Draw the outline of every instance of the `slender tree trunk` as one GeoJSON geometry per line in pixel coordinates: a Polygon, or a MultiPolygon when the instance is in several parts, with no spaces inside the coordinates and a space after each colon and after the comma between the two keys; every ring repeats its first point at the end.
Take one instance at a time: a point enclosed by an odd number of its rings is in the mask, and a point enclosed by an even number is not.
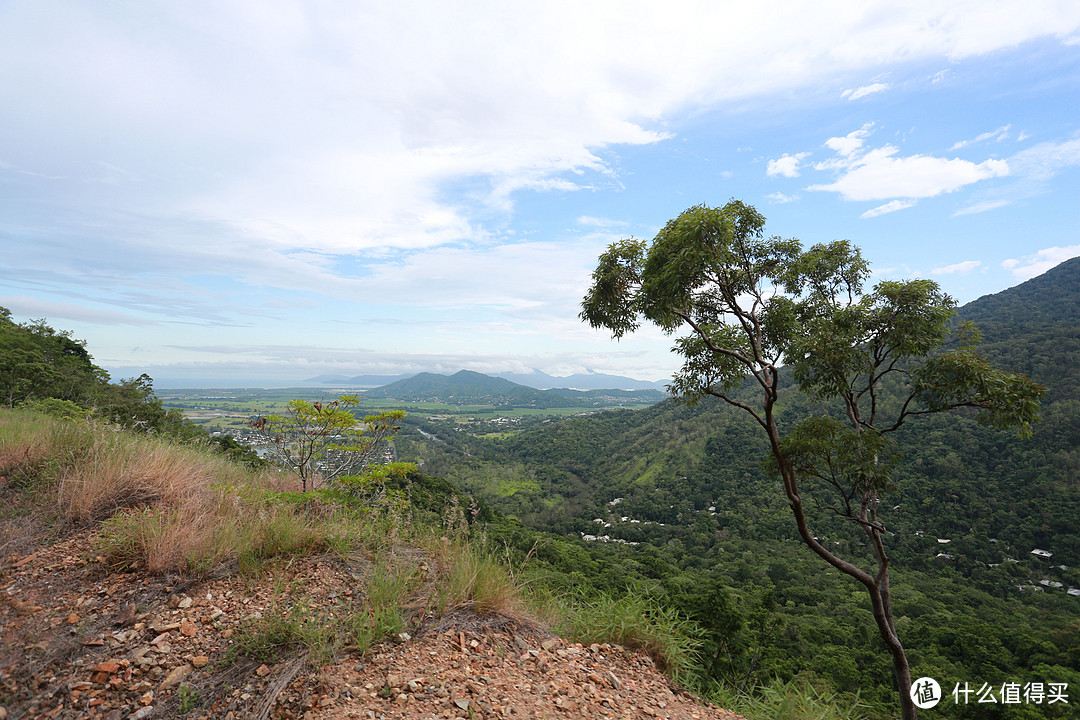
{"type": "Polygon", "coordinates": [[[910,696],[911,679],[910,668],[904,649],[895,630],[895,624],[892,617],[887,558],[877,530],[869,529],[874,551],[879,561],[878,575],[872,575],[859,567],[836,556],[815,539],[809,530],[795,472],[786,461],[780,447],[780,434],[773,418],[771,404],[766,405],[766,427],[774,455],[779,463],[786,493],[801,537],[806,545],[828,563],[863,584],[870,596],[873,614],[881,636],[889,649],[893,659],[894,675],[897,684],[902,720],[917,720],[917,710],[910,696]]]}
{"type": "Polygon", "coordinates": [[[870,595],[874,617],[879,629],[879,633],[892,654],[894,674],[898,690],[902,720],[917,720],[917,710],[910,696],[911,680],[910,667],[902,644],[895,630],[895,626],[888,600],[888,579],[887,574],[884,579],[884,586],[876,582],[867,587],[870,595]]]}

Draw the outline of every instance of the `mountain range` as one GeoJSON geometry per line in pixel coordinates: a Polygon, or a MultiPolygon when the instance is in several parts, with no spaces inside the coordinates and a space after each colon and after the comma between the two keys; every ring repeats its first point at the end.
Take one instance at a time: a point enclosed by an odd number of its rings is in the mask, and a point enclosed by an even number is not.
{"type": "Polygon", "coordinates": [[[489,405],[506,408],[608,407],[629,404],[645,404],[659,402],[667,396],[656,389],[632,390],[610,389],[595,390],[555,389],[540,390],[500,378],[466,370],[462,370],[449,376],[425,372],[364,392],[365,398],[383,398],[409,402],[438,402],[456,405],[489,405]]]}
{"type": "MultiPolygon", "coordinates": [[[[623,390],[665,390],[668,381],[642,381],[631,378],[592,371],[568,376],[553,376],[535,369],[528,373],[490,373],[489,377],[501,378],[520,385],[538,390],[559,389],[590,390],[612,389],[623,390]]],[[[378,388],[419,375],[433,375],[434,373],[386,375],[363,375],[349,376],[337,374],[325,374],[306,379],[303,384],[332,385],[353,388],[378,388]]]]}

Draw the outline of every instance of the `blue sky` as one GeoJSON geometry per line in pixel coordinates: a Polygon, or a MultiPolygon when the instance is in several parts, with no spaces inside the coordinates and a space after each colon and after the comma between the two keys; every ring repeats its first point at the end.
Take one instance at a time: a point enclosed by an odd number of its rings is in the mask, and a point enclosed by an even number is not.
{"type": "Polygon", "coordinates": [[[0,3],[0,302],[20,320],[41,317],[85,340],[97,363],[119,378],[149,372],[159,386],[286,385],[320,374],[541,370],[560,376],[589,369],[651,380],[666,378],[679,365],[667,337],[648,328],[618,343],[578,321],[578,306],[598,254],[611,242],[630,235],[647,239],[684,208],[738,198],[757,206],[769,218],[768,232],[813,243],[845,238],[862,247],[878,278],[931,277],[962,302],[1010,287],[1080,253],[1080,2],[828,2],[353,2],[349,1],[73,2],[0,3]]]}

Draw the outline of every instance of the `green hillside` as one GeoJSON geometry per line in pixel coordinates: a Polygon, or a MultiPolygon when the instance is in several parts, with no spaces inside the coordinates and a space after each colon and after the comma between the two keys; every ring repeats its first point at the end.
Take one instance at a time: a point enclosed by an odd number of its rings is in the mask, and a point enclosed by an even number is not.
{"type": "MultiPolygon", "coordinates": [[[[408,445],[429,472],[452,479],[520,518],[529,527],[562,533],[570,543],[542,557],[567,573],[569,583],[587,587],[641,587],[697,618],[710,632],[716,680],[737,684],[754,675],[785,679],[808,669],[838,690],[856,691],[886,709],[891,691],[890,671],[860,588],[826,567],[799,542],[782,491],[761,466],[767,450],[758,429],[727,405],[705,401],[692,408],[669,401],[638,412],[614,412],[567,420],[494,442],[462,435],[408,445]]],[[[965,413],[913,422],[897,437],[903,458],[895,492],[884,497],[897,623],[917,674],[954,682],[1080,682],[1080,598],[1066,591],[1080,587],[1080,395],[1076,382],[1080,356],[1080,260],[1072,260],[1022,285],[961,307],[957,320],[975,320],[983,331],[982,353],[999,365],[1027,373],[1048,388],[1041,420],[1029,441],[982,426],[965,413]],[[1031,554],[1036,548],[1053,554],[1047,562],[1031,554]]],[[[853,561],[870,557],[855,529],[839,521],[814,527],[815,532],[853,561]]],[[[934,711],[940,717],[1017,717],[986,706],[934,711]]],[[[809,401],[796,396],[782,412],[789,423],[811,409],[809,401]]],[[[1049,708],[1040,708],[1030,717],[1056,717],[1049,708]]]]}
{"type": "Polygon", "coordinates": [[[502,409],[525,408],[543,409],[577,407],[609,407],[623,405],[640,405],[658,402],[666,396],[661,392],[653,390],[583,390],[557,389],[539,390],[499,378],[467,370],[462,370],[449,376],[425,372],[363,393],[366,399],[391,399],[404,402],[436,402],[454,405],[487,405],[502,409]]]}

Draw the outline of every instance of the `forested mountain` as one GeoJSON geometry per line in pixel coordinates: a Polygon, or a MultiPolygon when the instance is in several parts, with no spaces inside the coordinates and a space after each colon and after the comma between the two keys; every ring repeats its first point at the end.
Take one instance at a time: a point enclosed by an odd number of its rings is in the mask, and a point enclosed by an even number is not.
{"type": "Polygon", "coordinates": [[[625,402],[639,403],[658,402],[665,396],[658,390],[582,390],[556,389],[540,390],[515,383],[505,379],[466,370],[462,370],[449,376],[426,372],[365,392],[365,398],[383,398],[409,402],[435,402],[462,405],[491,405],[503,408],[552,408],[586,406],[610,406],[625,402]]]}
{"type": "MultiPolygon", "coordinates": [[[[644,381],[592,371],[559,377],[535,369],[528,373],[493,373],[493,377],[501,378],[523,386],[540,390],[555,389],[600,390],[610,389],[623,390],[664,390],[666,381],[644,381]]],[[[395,382],[413,377],[416,374],[392,375],[367,375],[349,376],[337,374],[310,377],[303,382],[324,385],[331,385],[356,388],[380,388],[395,382]]]]}
{"type": "MultiPolygon", "coordinates": [[[[759,430],[746,417],[720,402],[705,401],[692,408],[669,400],[651,408],[569,419],[494,442],[429,426],[441,443],[402,437],[401,448],[424,462],[424,470],[461,484],[532,526],[592,541],[551,548],[542,558],[569,573],[569,582],[591,587],[641,587],[692,615],[709,630],[713,675],[733,683],[755,674],[787,677],[806,670],[840,688],[885,703],[890,691],[890,671],[859,588],[824,565],[800,543],[778,482],[761,468],[767,449],[759,430]]],[[[961,307],[956,321],[975,321],[984,334],[980,352],[1000,366],[1024,372],[1048,388],[1041,417],[1030,440],[982,426],[968,413],[916,420],[897,434],[903,462],[883,514],[893,565],[895,615],[915,672],[952,683],[1069,682],[1080,689],[1080,598],[1067,592],[1080,587],[1080,263],[1075,258],[1024,284],[961,307]],[[1035,548],[1052,554],[1048,560],[1031,554],[1035,548]]],[[[812,529],[854,562],[868,557],[857,529],[838,520],[812,529]]],[[[1021,717],[1001,713],[1020,709],[985,706],[934,711],[943,717],[1021,717]]],[[[796,395],[782,411],[789,423],[817,407],[796,395]]],[[[1038,708],[1029,717],[1054,717],[1059,709],[1038,708]]]]}

